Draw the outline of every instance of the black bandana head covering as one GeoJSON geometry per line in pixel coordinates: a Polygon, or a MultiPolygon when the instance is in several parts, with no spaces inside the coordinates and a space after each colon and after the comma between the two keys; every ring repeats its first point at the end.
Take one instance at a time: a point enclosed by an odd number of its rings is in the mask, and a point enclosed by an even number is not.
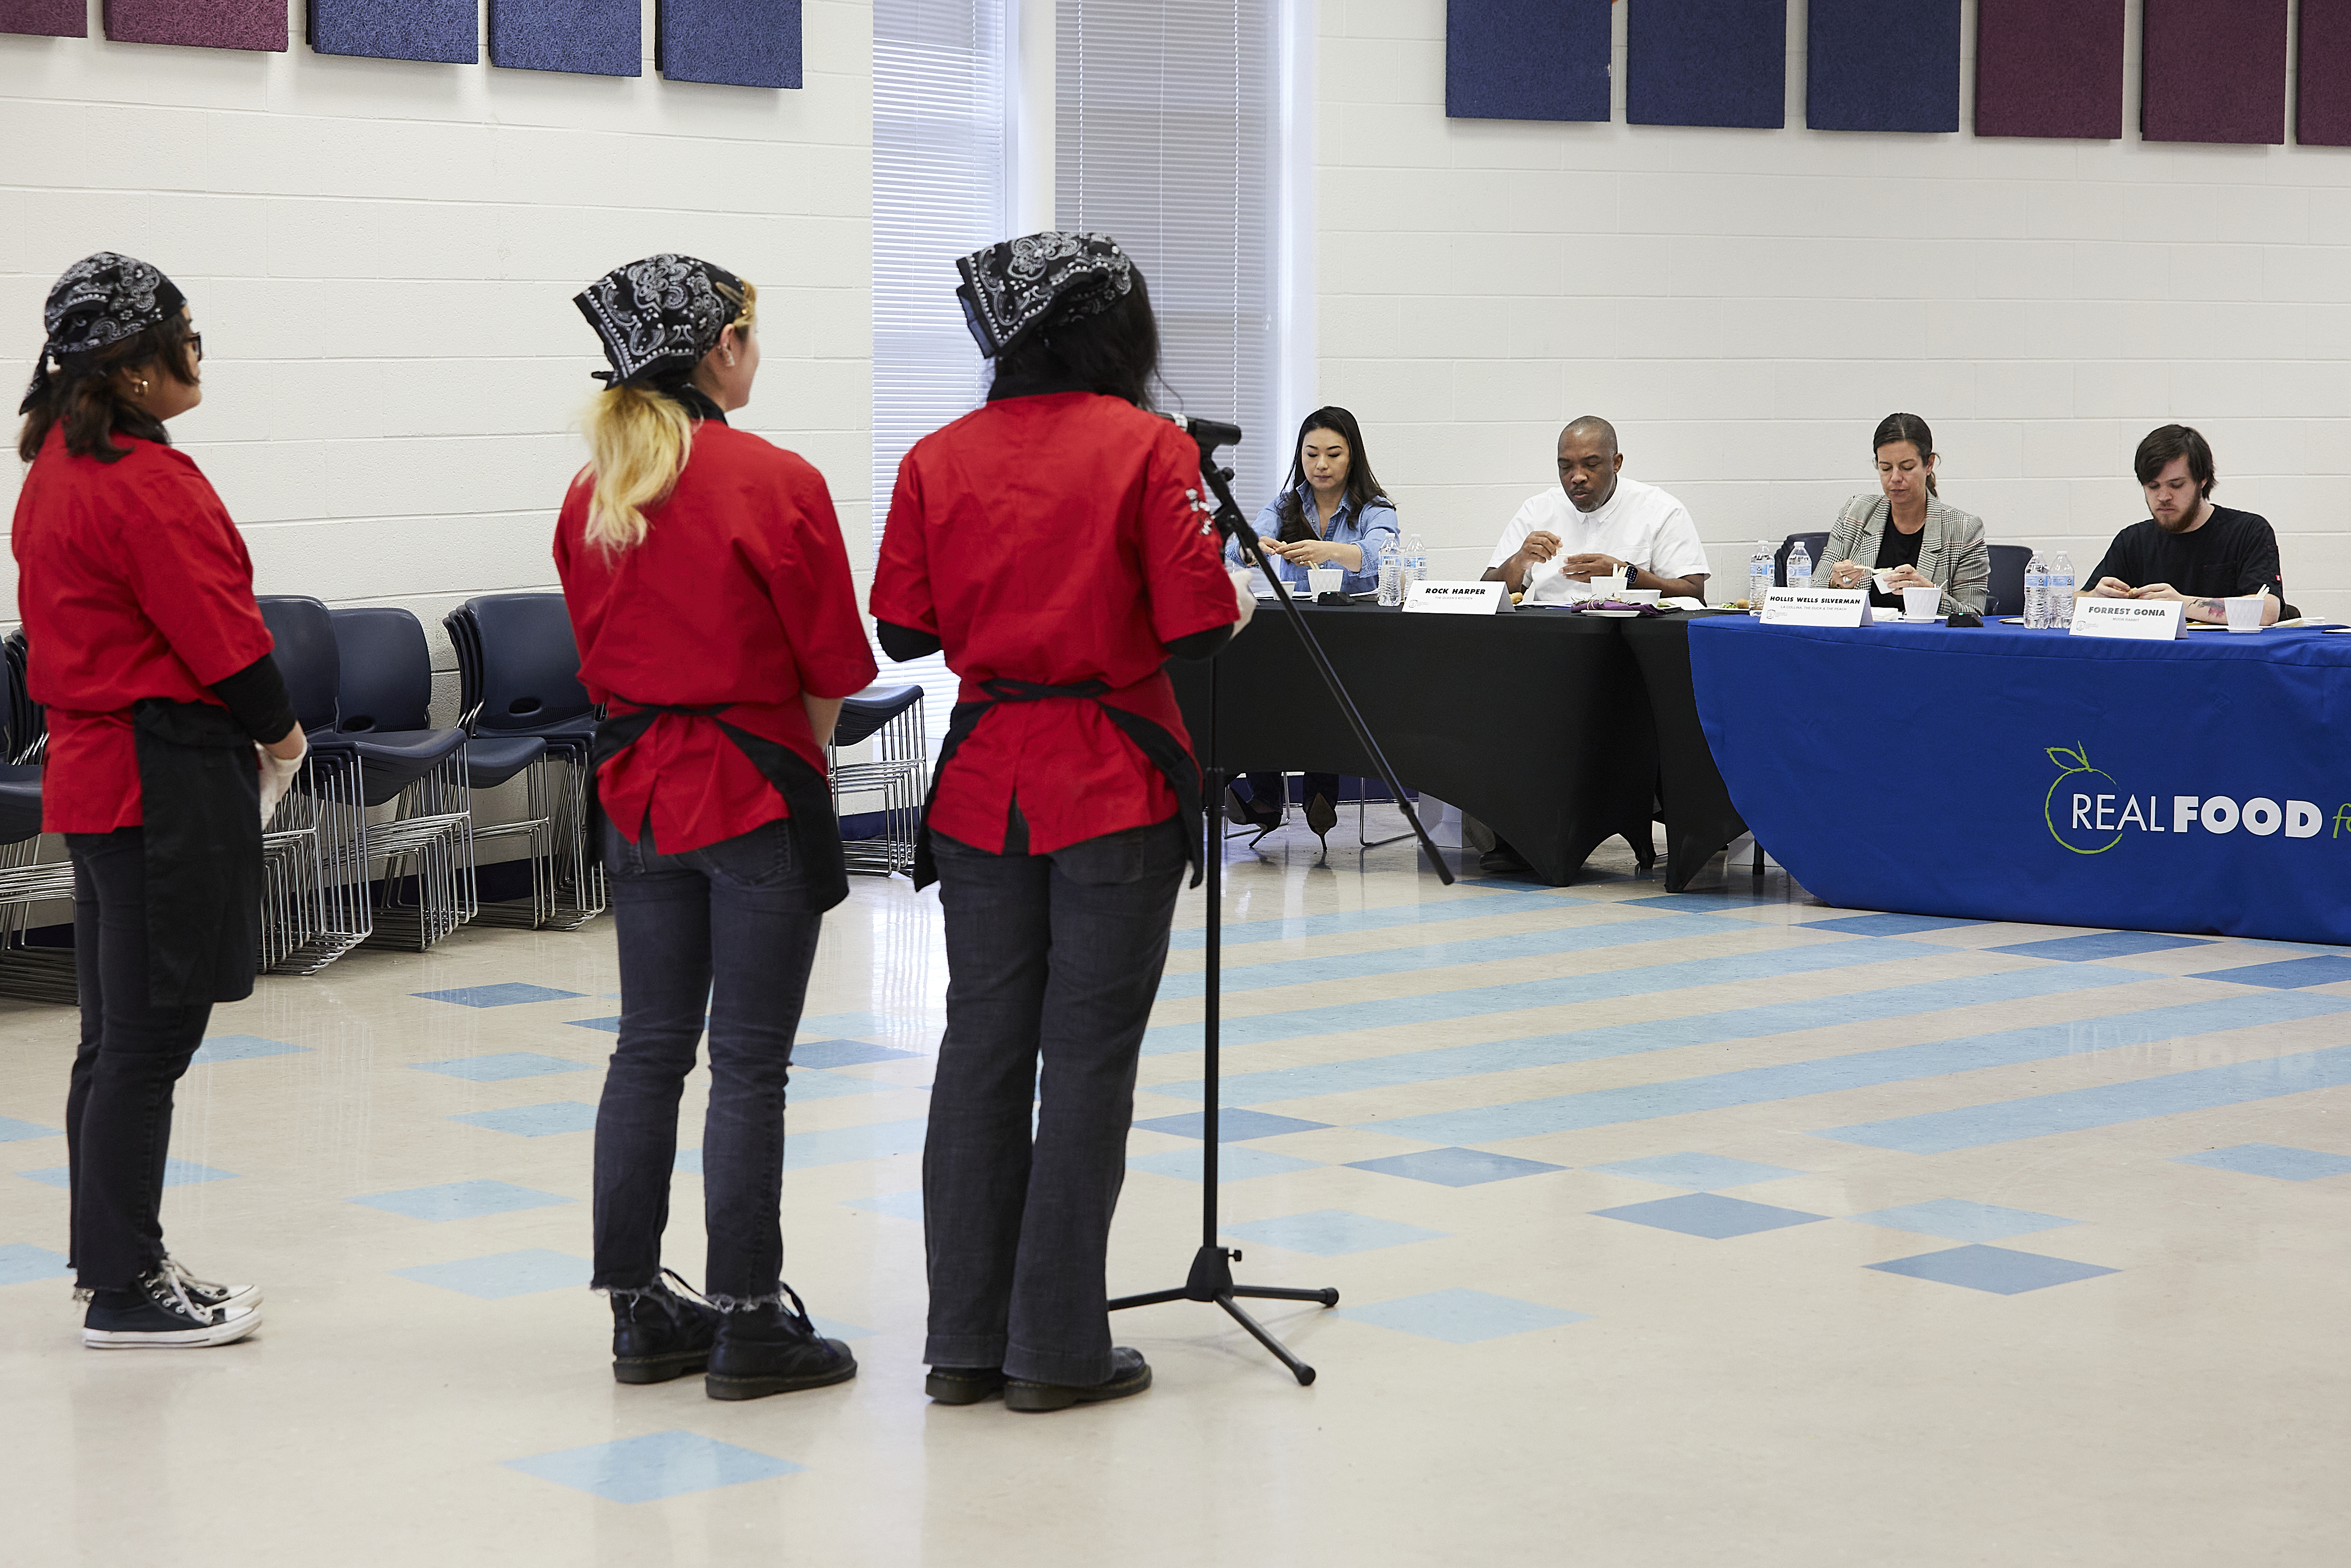
{"type": "Polygon", "coordinates": [[[574,298],[574,302],[599,336],[613,370],[590,373],[610,384],[661,389],[684,382],[742,312],[745,289],[741,280],[728,271],[691,256],[664,252],[613,269],[574,298]]]}
{"type": "Polygon", "coordinates": [[[1030,331],[1050,319],[1073,320],[1107,311],[1133,289],[1133,265],[1113,239],[1097,234],[1048,231],[1003,242],[958,259],[956,266],[965,281],[956,290],[969,328],[985,358],[997,358],[1023,341],[1030,331]]]}
{"type": "Polygon", "coordinates": [[[90,354],[134,336],[176,314],[185,304],[184,295],[160,270],[150,264],[120,254],[101,251],[77,261],[61,276],[47,295],[44,315],[47,338],[19,413],[28,413],[47,396],[52,383],[51,361],[63,371],[71,357],[90,354]]]}

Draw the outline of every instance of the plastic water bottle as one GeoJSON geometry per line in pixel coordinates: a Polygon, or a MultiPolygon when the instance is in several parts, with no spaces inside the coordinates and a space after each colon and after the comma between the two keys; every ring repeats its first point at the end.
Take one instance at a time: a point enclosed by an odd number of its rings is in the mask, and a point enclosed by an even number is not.
{"type": "Polygon", "coordinates": [[[1401,605],[1405,597],[1405,585],[1403,578],[1403,557],[1392,535],[1384,542],[1377,557],[1377,602],[1384,606],[1393,607],[1401,605]]]}
{"type": "Polygon", "coordinates": [[[1406,537],[1403,571],[1403,582],[1407,591],[1411,585],[1426,580],[1427,572],[1427,559],[1426,548],[1421,536],[1416,532],[1406,537]]]}
{"type": "Polygon", "coordinates": [[[1786,580],[1789,589],[1799,591],[1808,590],[1811,586],[1813,564],[1806,546],[1800,540],[1791,546],[1786,563],[1786,580]]]}
{"type": "Polygon", "coordinates": [[[1764,600],[1771,587],[1773,574],[1773,551],[1769,540],[1759,540],[1749,565],[1748,613],[1760,618],[1762,612],[1764,600]]]}
{"type": "Polygon", "coordinates": [[[2027,629],[2045,629],[2049,624],[2049,567],[2046,558],[2036,549],[2030,559],[2025,570],[2023,622],[2027,629]]]}
{"type": "Polygon", "coordinates": [[[2076,582],[2075,570],[2067,553],[2060,549],[2050,560],[2047,576],[2045,623],[2053,629],[2068,630],[2074,607],[2076,582]]]}

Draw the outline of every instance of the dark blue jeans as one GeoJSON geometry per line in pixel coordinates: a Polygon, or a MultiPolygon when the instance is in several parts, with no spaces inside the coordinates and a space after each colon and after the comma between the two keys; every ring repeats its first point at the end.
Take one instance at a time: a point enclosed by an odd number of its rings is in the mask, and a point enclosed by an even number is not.
{"type": "Polygon", "coordinates": [[[605,823],[603,847],[616,925],[622,993],[619,1041],[609,1065],[597,1118],[594,1181],[594,1287],[613,1290],[643,1289],[658,1279],[684,1082],[695,1065],[707,1003],[711,1081],[702,1147],[707,1257],[705,1289],[722,1307],[773,1301],[779,1292],[782,1248],[779,1213],[788,1067],[822,917],[801,910],[802,874],[794,859],[788,823],[780,820],[718,843],[673,855],[656,853],[650,834],[633,843],[605,823]]]}
{"type": "Polygon", "coordinates": [[[1112,1373],[1106,1282],[1106,1242],[1123,1179],[1139,1047],[1167,951],[1169,925],[1186,865],[1184,839],[1174,820],[1038,854],[995,854],[935,833],[949,969],[946,1019],[925,1149],[924,1186],[930,1303],[925,1358],[934,1366],[1000,1367],[1012,1377],[1081,1385],[1101,1382],[1112,1373]]]}
{"type": "Polygon", "coordinates": [[[75,954],[81,1025],[66,1110],[70,1190],[70,1256],[80,1289],[119,1289],[130,1286],[164,1258],[160,1207],[172,1116],[174,1087],[202,1041],[212,1006],[155,1007],[149,992],[144,831],[134,826],[108,833],[66,835],[74,871],[75,954]]]}

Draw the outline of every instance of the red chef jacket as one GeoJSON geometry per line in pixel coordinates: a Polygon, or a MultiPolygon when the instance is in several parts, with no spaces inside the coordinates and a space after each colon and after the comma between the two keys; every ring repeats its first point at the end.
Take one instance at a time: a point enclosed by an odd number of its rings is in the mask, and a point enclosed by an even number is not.
{"type": "MultiPolygon", "coordinates": [[[[860,620],[840,527],[823,477],[799,456],[714,419],[697,423],[689,457],[670,497],[647,511],[648,531],[642,543],[611,556],[583,538],[592,481],[575,479],[559,514],[553,551],[582,660],[580,676],[591,697],[620,714],[643,704],[727,706],[726,723],[784,744],[822,774],[825,758],[810,730],[800,696],[843,697],[871,684],[877,668],[860,620]]],[[[601,806],[626,836],[636,836],[650,813],[655,850],[671,855],[721,841],[790,814],[781,795],[714,721],[664,714],[640,740],[606,763],[598,775],[601,806]]]]}
{"type": "Polygon", "coordinates": [[[46,706],[49,737],[43,779],[43,827],[52,832],[99,833],[143,823],[132,720],[136,704],[147,698],[221,706],[208,687],[268,654],[274,644],[253,596],[251,561],[235,523],[193,460],[170,446],[117,433],[113,440],[130,455],[110,464],[67,453],[61,425],[53,428],[26,478],[15,510],[11,547],[19,569],[18,603],[30,650],[28,695],[46,706]]]}
{"type": "MultiPolygon", "coordinates": [[[[1102,699],[1144,717],[1190,744],[1163,666],[1165,643],[1234,623],[1238,612],[1206,509],[1196,444],[1174,424],[1111,396],[1078,392],[1001,398],[922,440],[899,468],[869,605],[875,619],[937,635],[967,703],[987,700],[979,683],[998,677],[1060,686],[1099,678],[1113,689],[1102,699]]],[[[1163,775],[1091,700],[1058,699],[997,706],[984,716],[939,779],[928,823],[936,832],[1002,853],[1016,794],[1035,853],[1171,818],[1177,803],[1163,775]]]]}

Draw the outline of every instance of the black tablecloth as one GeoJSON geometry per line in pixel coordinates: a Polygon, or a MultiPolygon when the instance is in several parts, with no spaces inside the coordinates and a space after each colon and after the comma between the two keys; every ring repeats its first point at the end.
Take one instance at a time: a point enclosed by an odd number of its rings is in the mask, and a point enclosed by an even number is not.
{"type": "Polygon", "coordinates": [[[1667,891],[1678,894],[1714,856],[1749,830],[1732,802],[1702,730],[1694,692],[1688,644],[1690,622],[1717,612],[1618,622],[1643,677],[1657,737],[1661,815],[1667,828],[1667,891]]]}

